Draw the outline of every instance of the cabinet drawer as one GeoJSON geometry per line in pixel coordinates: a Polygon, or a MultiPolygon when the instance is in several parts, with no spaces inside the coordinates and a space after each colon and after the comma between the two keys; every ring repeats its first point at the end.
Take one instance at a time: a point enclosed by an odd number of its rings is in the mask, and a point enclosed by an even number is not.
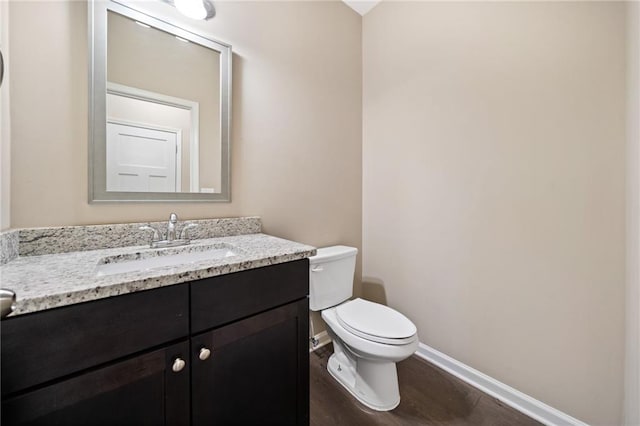
{"type": "Polygon", "coordinates": [[[2,396],[42,383],[177,339],[187,336],[189,332],[188,315],[188,283],[99,300],[7,319],[0,322],[2,339],[1,356],[1,382],[2,396]]]}
{"type": "Polygon", "coordinates": [[[219,326],[307,296],[309,287],[309,267],[308,259],[302,259],[297,261],[274,265],[196,281],[191,283],[191,332],[195,333],[219,326]]]}

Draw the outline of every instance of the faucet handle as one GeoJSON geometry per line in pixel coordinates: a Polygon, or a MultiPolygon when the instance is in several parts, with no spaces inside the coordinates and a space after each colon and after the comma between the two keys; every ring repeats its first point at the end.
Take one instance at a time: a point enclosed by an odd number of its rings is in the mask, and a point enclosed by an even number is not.
{"type": "Polygon", "coordinates": [[[145,230],[152,231],[153,233],[149,241],[149,244],[152,245],[154,241],[159,241],[160,239],[160,235],[157,229],[149,225],[145,225],[140,227],[139,226],[139,230],[145,230]]]}
{"type": "Polygon", "coordinates": [[[187,236],[187,232],[188,230],[193,228],[198,227],[198,224],[192,223],[188,223],[190,224],[186,224],[181,230],[180,235],[180,239],[188,239],[187,236]]]}

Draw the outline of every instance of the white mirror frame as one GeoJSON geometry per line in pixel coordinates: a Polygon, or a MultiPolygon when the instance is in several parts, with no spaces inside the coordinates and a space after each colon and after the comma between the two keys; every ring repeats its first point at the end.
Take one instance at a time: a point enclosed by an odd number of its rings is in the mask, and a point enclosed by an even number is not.
{"type": "Polygon", "coordinates": [[[89,175],[89,203],[115,202],[231,202],[230,187],[230,137],[231,115],[231,73],[232,53],[231,46],[202,36],[136,10],[114,1],[92,0],[88,2],[89,38],[89,175]],[[180,192],[118,192],[106,190],[106,107],[107,85],[106,69],[107,61],[107,11],[112,11],[148,25],[191,41],[220,53],[220,81],[221,165],[221,193],[180,192]]]}

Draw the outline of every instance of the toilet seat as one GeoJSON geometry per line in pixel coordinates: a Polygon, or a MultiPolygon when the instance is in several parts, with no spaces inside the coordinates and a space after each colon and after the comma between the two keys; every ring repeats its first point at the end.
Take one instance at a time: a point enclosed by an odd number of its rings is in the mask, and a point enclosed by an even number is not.
{"type": "Polygon", "coordinates": [[[338,323],[347,330],[357,336],[375,342],[393,345],[404,345],[413,342],[416,337],[417,330],[414,324],[410,320],[400,313],[389,307],[358,298],[339,305],[335,310],[338,323]]]}

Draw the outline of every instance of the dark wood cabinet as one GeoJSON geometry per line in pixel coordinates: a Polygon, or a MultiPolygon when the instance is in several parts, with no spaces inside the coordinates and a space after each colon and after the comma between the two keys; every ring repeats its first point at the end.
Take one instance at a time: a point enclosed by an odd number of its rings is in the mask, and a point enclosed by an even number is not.
{"type": "Polygon", "coordinates": [[[301,341],[307,341],[308,327],[308,303],[306,298],[192,337],[192,413],[193,425],[303,425],[309,422],[309,401],[308,348],[303,355],[299,349],[301,341]],[[210,352],[210,356],[202,360],[202,350],[210,352]]]}
{"type": "Polygon", "coordinates": [[[173,286],[98,300],[6,319],[0,320],[1,356],[1,391],[3,396],[76,373],[83,370],[175,341],[185,339],[189,332],[189,285],[182,284],[173,286]]]}
{"type": "Polygon", "coordinates": [[[7,319],[0,322],[2,391],[2,424],[57,425],[212,425],[250,424],[305,425],[309,423],[308,284],[308,260],[297,261],[140,292],[7,319]]]}
{"type": "Polygon", "coordinates": [[[5,400],[2,404],[2,424],[78,426],[95,425],[162,425],[167,424],[188,425],[190,412],[189,401],[189,370],[184,368],[180,371],[173,371],[172,366],[178,357],[188,357],[189,347],[188,341],[147,353],[58,382],[5,400]]]}

